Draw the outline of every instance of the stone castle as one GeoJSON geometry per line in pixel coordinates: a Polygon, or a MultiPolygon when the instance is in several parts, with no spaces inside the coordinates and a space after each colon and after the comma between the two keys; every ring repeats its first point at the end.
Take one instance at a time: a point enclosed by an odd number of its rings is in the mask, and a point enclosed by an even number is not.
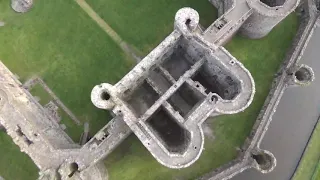
{"type": "MultiPolygon", "coordinates": [[[[277,24],[298,7],[300,0],[265,0],[261,1],[251,0],[211,0],[212,4],[219,10],[219,18],[211,25],[207,29],[203,29],[199,23],[199,14],[191,8],[182,8],[176,13],[173,32],[143,59],[115,85],[103,83],[94,87],[91,94],[92,103],[98,108],[109,111],[115,116],[112,120],[82,146],[75,144],[61,128],[58,123],[49,116],[43,108],[4,65],[0,62],[0,129],[5,129],[22,151],[29,155],[40,170],[40,180],[51,179],[75,179],[89,180],[109,179],[106,169],[101,161],[109,154],[129,135],[133,132],[158,162],[169,168],[184,168],[190,166],[200,157],[204,144],[204,134],[201,124],[209,117],[213,117],[225,114],[234,114],[245,110],[251,104],[255,91],[255,84],[250,72],[222,46],[238,32],[247,37],[253,39],[265,37],[277,24]]],[[[251,143],[241,158],[235,162],[201,178],[204,179],[228,179],[247,168],[253,167],[264,173],[271,171],[276,165],[276,160],[272,153],[259,148],[259,143],[251,143]]],[[[314,76],[312,69],[305,65],[293,65],[285,72],[283,82],[288,85],[307,85],[313,80],[314,76]]],[[[256,142],[262,138],[268,126],[267,121],[259,121],[255,128],[255,134],[251,142],[256,142]]],[[[29,8],[24,8],[25,12],[32,6],[32,1],[20,0],[12,0],[12,8],[17,11],[22,3],[29,8]]]]}

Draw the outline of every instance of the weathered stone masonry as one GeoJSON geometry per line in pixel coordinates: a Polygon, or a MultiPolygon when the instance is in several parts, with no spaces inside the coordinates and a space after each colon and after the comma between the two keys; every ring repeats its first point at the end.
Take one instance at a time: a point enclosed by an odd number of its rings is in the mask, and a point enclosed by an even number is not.
{"type": "MultiPolygon", "coordinates": [[[[116,115],[122,117],[125,122],[159,163],[171,168],[179,168],[188,167],[200,157],[204,141],[201,123],[210,116],[216,116],[222,114],[230,114],[242,111],[251,103],[254,92],[254,87],[251,75],[236,59],[221,46],[235,34],[239,28],[241,33],[251,38],[260,38],[266,35],[279,22],[296,8],[299,2],[298,0],[289,0],[285,2],[275,2],[277,6],[268,2],[238,0],[229,3],[221,16],[206,30],[199,29],[199,16],[197,12],[189,8],[184,8],[178,11],[175,18],[175,30],[157,47],[120,81],[114,85],[104,83],[95,87],[91,94],[92,101],[98,108],[110,110],[116,115]]],[[[270,166],[275,167],[275,159],[271,153],[261,150],[255,150],[258,157],[266,155],[272,162],[270,166]]],[[[219,1],[213,4],[218,5],[219,1]]]]}
{"type": "Polygon", "coordinates": [[[276,110],[277,106],[286,87],[295,86],[308,85],[314,78],[313,72],[307,65],[299,65],[298,63],[306,47],[315,27],[315,22],[317,19],[318,14],[313,7],[315,3],[311,0],[301,4],[298,11],[303,13],[299,15],[300,19],[300,25],[298,31],[291,48],[287,53],[287,55],[279,71],[276,75],[271,89],[269,94],[252,130],[251,135],[247,139],[243,146],[241,151],[236,159],[221,167],[213,170],[207,174],[199,178],[202,180],[214,180],[218,179],[224,180],[229,179],[241,172],[249,168],[256,166],[256,163],[251,156],[254,149],[259,149],[259,146],[267,130],[269,125],[272,120],[272,116],[276,110]],[[305,67],[309,70],[304,77],[302,82],[297,82],[295,75],[294,77],[295,72],[299,72],[300,67],[305,67]]]}
{"type": "Polygon", "coordinates": [[[98,108],[112,110],[114,114],[121,116],[130,128],[158,161],[165,166],[172,168],[182,168],[190,165],[198,159],[203,149],[204,140],[203,131],[201,127],[202,122],[210,116],[216,116],[222,114],[232,114],[242,111],[251,103],[254,92],[254,82],[249,72],[233,57],[222,47],[209,44],[202,36],[195,33],[198,26],[199,17],[197,12],[189,8],[184,8],[178,11],[175,20],[175,30],[157,47],[132,70],[114,86],[106,83],[96,86],[92,92],[92,101],[98,108]]]}
{"type": "MultiPolygon", "coordinates": [[[[46,112],[4,65],[0,62],[0,123],[23,152],[27,153],[40,169],[40,179],[107,179],[107,173],[101,161],[109,154],[133,131],[136,135],[158,162],[170,168],[182,168],[190,166],[199,158],[203,149],[204,137],[201,125],[209,116],[213,117],[223,114],[233,114],[245,110],[250,104],[253,98],[255,90],[253,79],[247,69],[222,46],[238,31],[249,38],[260,38],[268,34],[272,28],[296,8],[299,0],[276,1],[233,0],[221,1],[217,0],[212,2],[218,9],[221,16],[206,30],[201,29],[198,12],[190,8],[184,8],[178,11],[175,17],[174,30],[169,36],[115,85],[103,83],[94,87],[91,96],[93,104],[99,108],[112,111],[114,118],[86,143],[81,147],[75,144],[46,112]]],[[[254,167],[264,173],[271,171],[276,166],[276,160],[272,153],[259,149],[259,143],[267,128],[284,87],[288,85],[302,85],[310,83],[314,77],[312,69],[305,65],[294,65],[284,69],[279,81],[280,76],[276,79],[277,84],[270,95],[262,112],[258,119],[251,136],[243,147],[243,152],[239,158],[203,177],[203,179],[227,179],[248,168],[254,167]]],[[[304,50],[300,47],[308,42],[303,34],[302,40],[292,54],[289,62],[293,62],[304,50]]],[[[19,12],[22,5],[24,13],[30,9],[32,1],[21,1],[31,4],[17,4],[18,0],[12,0],[12,8],[19,12]]],[[[307,35],[312,32],[303,32],[307,35]]]]}

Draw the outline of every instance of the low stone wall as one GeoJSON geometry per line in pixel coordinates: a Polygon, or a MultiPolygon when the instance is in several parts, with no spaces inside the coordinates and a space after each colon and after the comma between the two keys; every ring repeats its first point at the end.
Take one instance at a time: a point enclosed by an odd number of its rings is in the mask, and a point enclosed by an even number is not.
{"type": "Polygon", "coordinates": [[[316,17],[315,13],[309,11],[311,5],[309,0],[309,3],[305,2],[306,3],[300,5],[297,9],[299,15],[299,19],[300,23],[298,31],[294,39],[291,47],[288,51],[283,63],[278,71],[275,76],[271,89],[259,114],[250,134],[241,148],[239,152],[238,158],[216,169],[215,169],[201,177],[198,179],[205,180],[209,179],[212,180],[218,179],[221,180],[230,179],[235,175],[250,167],[250,155],[252,151],[259,148],[259,145],[265,133],[268,129],[268,126],[272,120],[272,116],[276,110],[278,104],[284,91],[287,86],[287,72],[291,67],[296,65],[299,61],[312,35],[313,31],[315,27],[316,17]]]}
{"type": "MultiPolygon", "coordinates": [[[[286,87],[286,83],[285,78],[287,75],[287,70],[291,67],[297,64],[301,57],[305,49],[305,47],[308,43],[313,30],[314,24],[314,20],[310,18],[309,14],[304,7],[304,14],[299,14],[299,18],[300,24],[297,33],[294,39],[291,47],[288,51],[283,63],[280,67],[279,71],[275,75],[275,77],[270,91],[260,112],[246,143],[243,145],[242,149],[248,149],[248,144],[253,137],[262,132],[257,132],[258,128],[261,124],[263,119],[264,120],[267,118],[271,118],[270,116],[272,112],[267,110],[273,106],[272,110],[275,110],[278,103],[281,93],[281,89],[286,87]]],[[[300,12],[304,5],[302,5],[296,10],[300,12]]]]}
{"type": "Polygon", "coordinates": [[[75,116],[69,108],[64,105],[64,104],[57,96],[48,86],[40,77],[36,76],[34,76],[28,80],[23,84],[24,90],[25,88],[28,92],[29,91],[36,85],[39,84],[52,98],[55,104],[57,104],[61,109],[67,113],[70,118],[70,119],[74,121],[77,126],[78,124],[78,126],[82,124],[80,120],[75,116]]]}

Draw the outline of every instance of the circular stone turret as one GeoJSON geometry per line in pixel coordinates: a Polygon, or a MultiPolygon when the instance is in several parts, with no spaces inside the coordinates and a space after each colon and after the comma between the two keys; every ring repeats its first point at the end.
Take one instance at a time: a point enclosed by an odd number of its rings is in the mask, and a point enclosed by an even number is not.
{"type": "Polygon", "coordinates": [[[13,10],[19,13],[24,13],[29,11],[33,4],[33,0],[12,0],[11,2],[11,6],[13,10]]]}
{"type": "Polygon", "coordinates": [[[241,27],[239,32],[243,35],[247,37],[252,39],[256,39],[261,38],[265,36],[281,21],[292,12],[296,9],[296,8],[301,0],[247,0],[248,6],[253,9],[253,14],[247,19],[241,27]]]}
{"type": "Polygon", "coordinates": [[[117,92],[113,85],[107,83],[103,83],[94,87],[91,93],[91,100],[94,105],[98,108],[102,109],[106,109],[110,110],[111,109],[115,106],[115,101],[114,103],[113,98],[117,96],[117,92]]]}
{"type": "Polygon", "coordinates": [[[191,32],[195,31],[198,26],[199,22],[199,15],[197,11],[191,8],[187,7],[181,9],[176,13],[175,18],[174,26],[176,30],[177,29],[185,36],[192,37],[191,32]]]}
{"type": "Polygon", "coordinates": [[[258,170],[263,173],[268,173],[272,171],[276,166],[276,160],[274,156],[271,152],[264,150],[258,150],[258,152],[252,153],[251,157],[254,159],[254,167],[258,170]]]}
{"type": "Polygon", "coordinates": [[[288,84],[292,86],[305,86],[310,84],[315,78],[314,73],[311,67],[310,67],[306,65],[301,65],[294,68],[288,73],[289,77],[289,79],[288,84]]]}
{"type": "MultiPolygon", "coordinates": [[[[71,163],[65,163],[61,165],[59,169],[55,171],[51,171],[51,176],[63,180],[108,180],[108,173],[106,168],[103,162],[99,162],[94,165],[93,165],[82,171],[79,170],[79,165],[75,162],[71,163]]],[[[39,180],[48,180],[43,178],[39,180]]]]}

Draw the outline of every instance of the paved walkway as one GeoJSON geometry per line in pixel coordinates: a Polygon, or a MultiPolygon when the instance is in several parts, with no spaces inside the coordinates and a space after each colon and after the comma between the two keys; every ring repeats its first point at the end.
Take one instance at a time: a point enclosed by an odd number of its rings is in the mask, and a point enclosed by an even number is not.
{"type": "Polygon", "coordinates": [[[320,114],[320,98],[319,94],[320,84],[320,62],[319,58],[320,54],[319,50],[320,44],[320,26],[315,31],[300,62],[301,63],[306,64],[312,67],[315,73],[316,77],[315,81],[310,86],[306,87],[289,88],[285,92],[273,117],[273,120],[270,125],[269,129],[261,143],[261,148],[271,151],[277,159],[277,166],[274,171],[268,174],[262,174],[254,169],[249,169],[233,178],[231,180],[289,180],[293,174],[305,147],[308,139],[312,132],[313,128],[317,121],[320,114]]]}

